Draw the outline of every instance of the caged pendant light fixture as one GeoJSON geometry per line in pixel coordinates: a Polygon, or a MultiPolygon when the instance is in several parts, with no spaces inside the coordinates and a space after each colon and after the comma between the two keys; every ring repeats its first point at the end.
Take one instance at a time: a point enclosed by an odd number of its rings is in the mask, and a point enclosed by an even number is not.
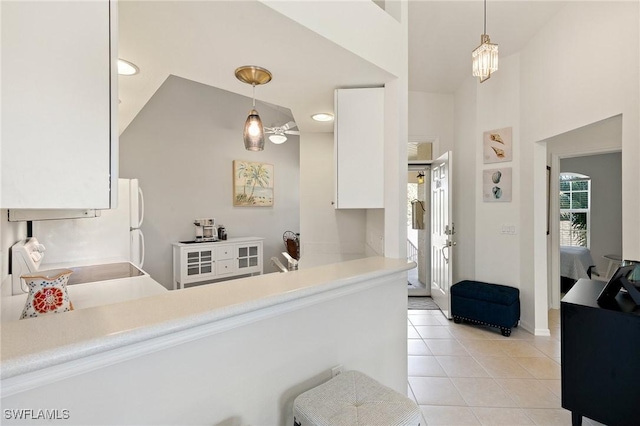
{"type": "Polygon", "coordinates": [[[480,77],[480,84],[490,78],[491,74],[498,70],[498,45],[490,42],[490,38],[486,33],[486,0],[484,0],[484,30],[481,36],[481,43],[472,53],[472,68],[474,77],[480,77]]]}
{"type": "Polygon", "coordinates": [[[252,95],[253,105],[245,124],[243,134],[245,149],[251,151],[262,151],[264,148],[264,140],[265,138],[263,125],[255,106],[255,86],[268,83],[272,78],[272,74],[266,69],[256,66],[243,66],[235,69],[235,76],[242,82],[252,85],[253,91],[252,95]]]}

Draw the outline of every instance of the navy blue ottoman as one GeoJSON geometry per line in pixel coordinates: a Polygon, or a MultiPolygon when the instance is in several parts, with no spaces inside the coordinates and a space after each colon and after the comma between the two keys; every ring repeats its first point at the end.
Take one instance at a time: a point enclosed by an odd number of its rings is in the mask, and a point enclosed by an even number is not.
{"type": "Polygon", "coordinates": [[[455,323],[466,321],[500,328],[503,336],[510,336],[512,327],[517,327],[520,315],[519,289],[507,286],[474,281],[466,280],[453,285],[450,290],[451,294],[451,313],[455,323]]]}

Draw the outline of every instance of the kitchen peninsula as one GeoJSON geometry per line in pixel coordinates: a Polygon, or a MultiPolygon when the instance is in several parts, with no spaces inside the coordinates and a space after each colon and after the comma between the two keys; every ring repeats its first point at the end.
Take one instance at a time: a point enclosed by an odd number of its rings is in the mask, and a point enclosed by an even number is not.
{"type": "Polygon", "coordinates": [[[37,400],[40,406],[70,410],[69,424],[92,424],[97,419],[108,424],[218,424],[236,418],[242,424],[286,424],[295,396],[331,378],[331,367],[341,364],[347,370],[359,370],[401,392],[406,392],[406,271],[415,265],[404,260],[372,257],[281,274],[270,274],[200,286],[127,302],[90,308],[53,316],[3,323],[1,360],[2,404],[5,409],[32,407],[37,400]]]}

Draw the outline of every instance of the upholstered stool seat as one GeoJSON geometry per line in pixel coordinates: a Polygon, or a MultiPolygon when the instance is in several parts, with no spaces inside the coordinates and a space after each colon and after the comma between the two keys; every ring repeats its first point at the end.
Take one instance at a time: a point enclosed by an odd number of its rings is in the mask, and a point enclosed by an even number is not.
{"type": "Polygon", "coordinates": [[[320,385],[298,396],[294,402],[294,426],[402,426],[406,425],[420,426],[421,414],[419,407],[411,400],[405,396],[383,385],[362,373],[355,371],[347,371],[320,385]]]}
{"type": "Polygon", "coordinates": [[[466,280],[453,285],[450,290],[451,294],[451,315],[456,323],[467,321],[474,323],[498,327],[504,336],[510,336],[512,327],[516,327],[520,318],[520,312],[519,289],[512,287],[475,281],[466,280]]]}

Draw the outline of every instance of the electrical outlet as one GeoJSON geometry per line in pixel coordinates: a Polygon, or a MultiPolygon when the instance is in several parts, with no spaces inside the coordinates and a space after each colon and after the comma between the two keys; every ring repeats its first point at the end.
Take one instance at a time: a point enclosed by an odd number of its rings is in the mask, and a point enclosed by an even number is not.
{"type": "Polygon", "coordinates": [[[331,371],[332,375],[332,378],[337,376],[338,375],[342,374],[344,370],[342,365],[338,365],[338,366],[333,367],[331,371]]]}

